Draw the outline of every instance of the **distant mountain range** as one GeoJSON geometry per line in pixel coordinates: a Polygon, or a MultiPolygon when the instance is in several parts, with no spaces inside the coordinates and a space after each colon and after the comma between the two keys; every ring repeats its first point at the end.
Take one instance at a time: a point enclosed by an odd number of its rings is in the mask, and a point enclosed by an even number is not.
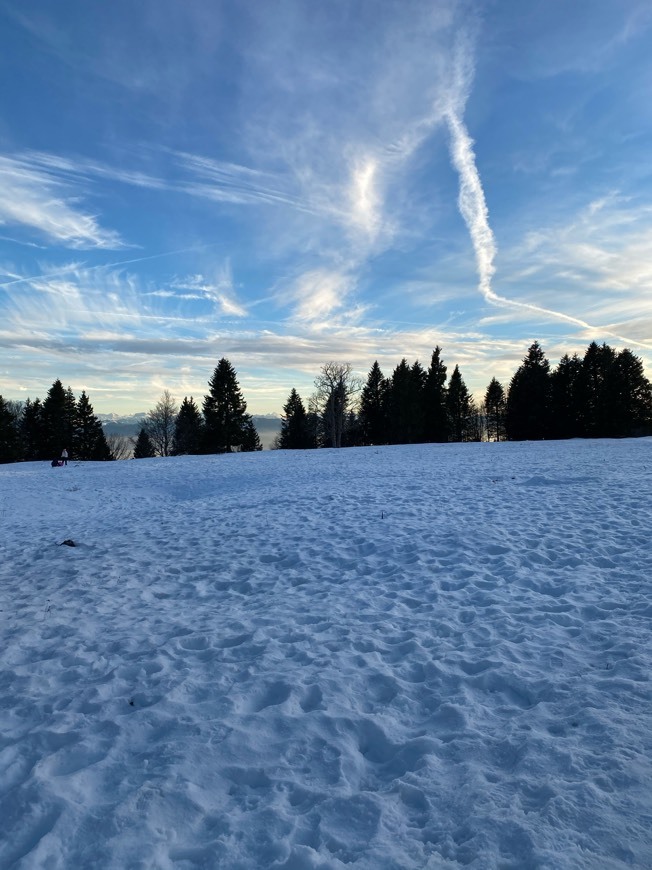
{"type": "MultiPolygon", "coordinates": [[[[95,414],[102,423],[106,435],[122,435],[128,437],[137,436],[144,420],[147,416],[147,412],[139,412],[131,415],[122,415],[114,413],[102,414],[95,414]]],[[[272,414],[265,415],[252,415],[253,421],[264,449],[270,449],[273,442],[280,431],[281,425],[281,418],[272,414]]]]}

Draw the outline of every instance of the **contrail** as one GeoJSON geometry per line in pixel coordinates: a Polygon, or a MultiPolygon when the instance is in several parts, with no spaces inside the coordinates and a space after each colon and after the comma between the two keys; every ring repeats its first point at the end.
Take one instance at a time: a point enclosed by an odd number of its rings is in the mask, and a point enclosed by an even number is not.
{"type": "Polygon", "coordinates": [[[625,343],[650,348],[652,344],[625,337],[603,327],[596,327],[577,317],[533,304],[515,301],[499,295],[492,290],[492,279],[495,272],[494,260],[497,252],[494,235],[489,222],[488,209],[481,180],[476,163],[472,140],[462,119],[463,109],[466,102],[473,72],[469,59],[469,52],[464,50],[460,40],[456,49],[454,87],[443,115],[449,129],[451,161],[459,176],[459,190],[458,203],[460,212],[467,226],[474,249],[479,280],[478,289],[487,302],[529,311],[558,319],[591,331],[609,335],[625,343]]]}
{"type": "MultiPolygon", "coordinates": [[[[203,250],[211,247],[218,243],[213,243],[160,253],[137,258],[109,263],[105,263],[87,267],[87,271],[93,271],[106,268],[114,268],[119,266],[132,264],[174,255],[195,251],[203,250]]],[[[0,288],[8,287],[22,283],[52,278],[71,273],[85,267],[85,262],[72,264],[63,269],[48,273],[39,275],[22,277],[8,282],[0,283],[0,288]]]]}

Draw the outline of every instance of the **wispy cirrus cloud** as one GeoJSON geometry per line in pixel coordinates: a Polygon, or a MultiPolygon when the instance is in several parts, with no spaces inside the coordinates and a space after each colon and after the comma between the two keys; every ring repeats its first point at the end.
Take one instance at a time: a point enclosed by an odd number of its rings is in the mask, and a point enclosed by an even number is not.
{"type": "Polygon", "coordinates": [[[228,260],[215,270],[215,275],[211,280],[200,274],[191,275],[171,282],[171,287],[175,290],[187,291],[188,298],[207,299],[213,302],[220,313],[227,316],[232,316],[240,318],[246,317],[248,313],[247,309],[237,300],[230,261],[228,260]]]}
{"type": "Polygon", "coordinates": [[[276,292],[277,300],[286,305],[293,304],[293,313],[290,319],[305,323],[316,323],[326,321],[335,310],[342,309],[356,279],[346,270],[322,267],[307,270],[286,282],[276,292]]]}
{"type": "Polygon", "coordinates": [[[0,224],[23,227],[36,232],[50,242],[67,248],[80,249],[96,248],[105,249],[118,249],[126,246],[119,233],[101,226],[96,216],[83,209],[79,204],[84,191],[70,181],[64,181],[61,176],[30,160],[28,156],[0,156],[0,224]]]}

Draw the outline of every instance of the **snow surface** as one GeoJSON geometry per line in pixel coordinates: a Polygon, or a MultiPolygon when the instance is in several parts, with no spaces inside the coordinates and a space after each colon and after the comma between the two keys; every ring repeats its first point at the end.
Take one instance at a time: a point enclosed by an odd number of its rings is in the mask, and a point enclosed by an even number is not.
{"type": "Polygon", "coordinates": [[[459,868],[652,868],[652,714],[650,676],[652,605],[652,439],[620,441],[412,446],[174,458],[50,468],[49,463],[0,466],[0,619],[0,867],[5,868],[459,868]]]}

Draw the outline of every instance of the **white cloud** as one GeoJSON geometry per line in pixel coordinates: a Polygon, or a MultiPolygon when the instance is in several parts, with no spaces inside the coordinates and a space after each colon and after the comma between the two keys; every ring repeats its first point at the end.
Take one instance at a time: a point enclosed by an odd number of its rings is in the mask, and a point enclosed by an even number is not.
{"type": "Polygon", "coordinates": [[[304,273],[297,278],[287,292],[288,296],[298,302],[293,317],[299,321],[324,321],[336,310],[342,308],[347,296],[351,289],[351,276],[345,272],[322,269],[315,269],[304,273]]]}
{"type": "Polygon", "coordinates": [[[366,235],[369,240],[373,240],[377,235],[381,221],[381,200],[378,188],[378,176],[379,164],[377,159],[368,156],[356,162],[352,170],[349,194],[351,220],[354,226],[358,228],[366,235]]]}
{"type": "Polygon", "coordinates": [[[226,260],[221,266],[216,269],[214,279],[210,280],[199,274],[188,276],[182,279],[175,280],[172,284],[172,288],[191,291],[185,298],[203,298],[212,301],[219,311],[226,316],[245,317],[249,314],[247,309],[238,301],[234,286],[230,261],[226,260]]]}
{"type": "Polygon", "coordinates": [[[68,184],[52,173],[33,164],[28,158],[0,156],[0,224],[26,227],[43,235],[51,241],[64,247],[81,249],[86,248],[118,249],[125,246],[118,233],[101,227],[96,216],[82,210],[77,204],[82,191],[73,188],[71,180],[68,184]]]}

